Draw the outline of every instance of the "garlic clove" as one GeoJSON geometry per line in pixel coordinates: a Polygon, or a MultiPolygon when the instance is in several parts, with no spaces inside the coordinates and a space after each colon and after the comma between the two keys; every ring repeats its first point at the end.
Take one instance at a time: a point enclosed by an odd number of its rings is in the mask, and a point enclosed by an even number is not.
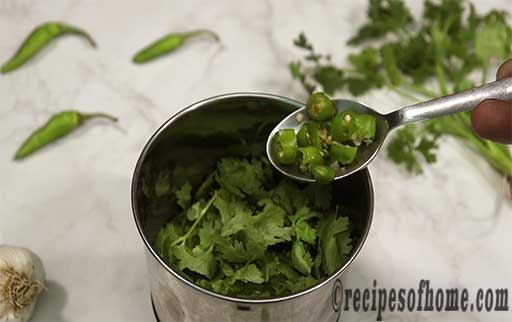
{"type": "Polygon", "coordinates": [[[41,260],[36,254],[25,248],[6,245],[0,245],[0,321],[19,321],[23,322],[29,320],[41,291],[45,288],[46,274],[41,260]]]}

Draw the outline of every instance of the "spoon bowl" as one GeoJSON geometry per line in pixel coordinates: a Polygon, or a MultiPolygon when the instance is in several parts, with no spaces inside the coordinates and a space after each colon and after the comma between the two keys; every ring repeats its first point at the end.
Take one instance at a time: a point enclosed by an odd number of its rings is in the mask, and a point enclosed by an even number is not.
{"type": "MultiPolygon", "coordinates": [[[[389,123],[385,115],[380,114],[363,103],[356,101],[344,99],[335,99],[331,101],[338,113],[349,111],[353,111],[359,114],[368,114],[376,117],[376,130],[375,137],[372,143],[368,144],[362,143],[358,150],[356,158],[351,164],[340,167],[336,169],[336,175],[335,179],[340,179],[364,168],[374,159],[381,147],[384,140],[390,129],[389,123]]],[[[309,182],[315,182],[315,179],[311,176],[300,172],[296,165],[283,165],[278,162],[271,150],[272,143],[272,139],[277,132],[283,129],[293,129],[297,132],[304,122],[310,121],[305,106],[292,113],[284,119],[274,128],[270,134],[266,144],[267,155],[270,161],[275,168],[282,173],[294,179],[309,182]]]]}
{"type": "MultiPolygon", "coordinates": [[[[359,148],[355,159],[351,164],[336,168],[335,180],[345,177],[367,166],[375,157],[379,151],[388,133],[395,128],[408,123],[445,116],[451,114],[470,111],[481,102],[487,99],[494,99],[512,101],[512,77],[499,80],[462,91],[457,93],[411,105],[387,114],[380,114],[366,105],[356,101],[341,99],[331,100],[337,112],[353,111],[362,114],[368,114],[376,117],[376,133],[373,142],[367,145],[363,143],[359,148]]],[[[295,165],[287,166],[279,163],[272,152],[272,141],[276,133],[284,129],[293,129],[297,132],[303,123],[309,120],[305,105],[290,114],[277,125],[271,132],[267,140],[266,146],[267,156],[274,167],[283,174],[293,179],[310,182],[317,181],[311,176],[301,173],[295,165]]]]}

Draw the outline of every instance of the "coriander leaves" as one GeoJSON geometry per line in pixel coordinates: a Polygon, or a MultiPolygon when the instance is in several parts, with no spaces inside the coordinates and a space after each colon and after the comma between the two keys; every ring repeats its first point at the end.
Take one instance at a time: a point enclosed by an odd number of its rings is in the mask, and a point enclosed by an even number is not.
{"type": "MultiPolygon", "coordinates": [[[[343,265],[352,248],[348,218],[336,215],[332,210],[330,185],[300,185],[286,179],[276,180],[276,173],[267,173],[265,160],[256,158],[250,159],[225,158],[219,161],[213,174],[205,178],[208,183],[193,187],[187,182],[174,192],[176,202],[183,211],[161,229],[156,240],[156,247],[159,254],[168,264],[182,273],[185,277],[201,286],[219,293],[242,297],[257,298],[288,294],[300,291],[317,283],[343,265]]],[[[168,175],[160,175],[155,183],[162,185],[168,175]]]]}
{"type": "MultiPolygon", "coordinates": [[[[369,0],[367,20],[347,43],[355,47],[355,51],[347,57],[345,66],[337,66],[331,61],[330,54],[316,52],[312,42],[302,32],[293,43],[305,54],[303,59],[290,63],[290,68],[293,78],[298,80],[308,93],[322,89],[330,95],[346,90],[356,97],[365,94],[372,90],[386,88],[414,101],[425,100],[463,90],[475,85],[473,78],[480,76],[485,83],[491,66],[512,55],[512,27],[507,13],[499,10],[492,10],[484,14],[478,13],[472,3],[456,0],[424,1],[423,12],[419,19],[414,19],[403,0],[369,0]]],[[[512,155],[506,146],[481,139],[473,131],[466,112],[410,126],[395,131],[388,148],[388,155],[395,163],[404,165],[408,171],[419,174],[423,171],[423,164],[435,163],[438,145],[443,135],[455,136],[481,156],[502,175],[512,179],[512,155]]]]}

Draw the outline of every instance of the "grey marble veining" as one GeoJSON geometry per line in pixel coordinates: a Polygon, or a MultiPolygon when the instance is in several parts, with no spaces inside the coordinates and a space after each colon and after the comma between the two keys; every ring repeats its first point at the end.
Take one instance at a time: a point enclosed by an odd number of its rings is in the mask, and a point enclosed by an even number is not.
{"type": "MultiPolygon", "coordinates": [[[[135,162],[145,142],[161,123],[187,105],[208,96],[237,91],[258,91],[278,94],[302,100],[306,97],[297,83],[292,81],[286,64],[302,54],[293,47],[292,40],[300,31],[305,30],[320,51],[332,52],[337,63],[350,51],[343,43],[363,20],[366,1],[228,1],[121,1],[79,0],[69,1],[1,0],[0,5],[0,60],[6,60],[35,25],[48,20],[66,21],[88,30],[98,42],[98,49],[93,49],[80,38],[64,37],[18,71],[0,77],[0,170],[2,181],[0,188],[0,243],[23,245],[37,252],[45,263],[50,284],[36,310],[35,321],[69,320],[92,321],[151,321],[153,317],[149,298],[143,247],[132,218],[130,203],[130,181],[135,162]],[[91,111],[101,110],[120,117],[119,126],[97,121],[23,162],[14,163],[10,158],[28,134],[56,111],[70,108],[91,111]],[[210,27],[222,37],[221,45],[206,39],[195,40],[173,55],[143,66],[132,65],[131,57],[139,48],[168,31],[210,27]]],[[[438,161],[421,176],[412,176],[394,165],[382,153],[370,167],[374,182],[376,199],[374,221],[367,243],[344,278],[344,287],[371,287],[375,278],[379,287],[416,288],[420,279],[430,279],[433,287],[451,287],[468,288],[473,296],[478,288],[512,287],[512,255],[509,251],[512,203],[504,199],[504,183],[488,165],[455,140],[448,138],[443,141],[438,161]]],[[[511,320],[510,312],[428,312],[397,313],[384,312],[385,321],[511,320]]],[[[359,99],[384,112],[411,103],[387,91],[378,91],[359,99]]],[[[509,8],[509,0],[482,1],[474,1],[482,11],[492,7],[509,8]]],[[[375,313],[345,312],[344,319],[356,321],[375,320],[375,313]]],[[[406,1],[417,10],[421,1],[406,1]]]]}

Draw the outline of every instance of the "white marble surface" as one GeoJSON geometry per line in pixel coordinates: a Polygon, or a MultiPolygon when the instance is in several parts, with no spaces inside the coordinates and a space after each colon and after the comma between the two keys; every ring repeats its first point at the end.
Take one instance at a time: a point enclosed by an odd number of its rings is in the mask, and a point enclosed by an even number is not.
{"type": "MultiPolygon", "coordinates": [[[[292,46],[292,40],[302,29],[313,39],[319,50],[332,52],[336,60],[341,60],[348,51],[343,43],[364,18],[366,1],[198,1],[74,0],[70,1],[2,0],[0,4],[0,60],[4,60],[13,53],[24,37],[35,25],[48,20],[66,21],[83,27],[95,37],[99,47],[93,50],[82,40],[70,37],[61,39],[20,70],[0,77],[0,204],[0,243],[28,246],[41,256],[48,272],[49,288],[40,301],[34,319],[40,321],[74,320],[87,321],[152,321],[153,315],[150,304],[143,247],[132,218],[129,193],[132,170],[144,143],[159,125],[180,109],[202,98],[233,91],[257,91],[274,93],[303,100],[305,96],[297,84],[292,82],[286,64],[301,54],[292,46]],[[24,138],[54,112],[71,108],[89,111],[102,110],[120,117],[119,127],[97,122],[22,162],[14,163],[10,158],[24,138]],[[212,28],[222,36],[222,46],[206,40],[194,42],[172,56],[144,66],[131,64],[131,55],[144,44],[168,31],[198,28],[212,28]]],[[[500,178],[483,162],[454,140],[448,139],[442,145],[439,162],[429,168],[423,176],[412,176],[394,165],[383,154],[369,167],[374,179],[376,199],[374,221],[368,241],[344,278],[345,287],[370,287],[374,278],[383,287],[416,287],[421,278],[429,278],[434,287],[467,287],[473,294],[479,287],[512,287],[512,255],[511,251],[512,203],[504,201],[500,178]]],[[[511,312],[475,313],[386,313],[384,320],[422,320],[437,321],[470,320],[512,320],[511,312]]],[[[377,92],[361,99],[389,111],[408,102],[387,92],[377,92]]],[[[474,1],[480,9],[509,7],[509,0],[493,1],[474,1]]],[[[347,320],[375,320],[375,313],[359,314],[349,312],[344,315],[347,320]]],[[[408,1],[416,9],[422,1],[408,1]]]]}

